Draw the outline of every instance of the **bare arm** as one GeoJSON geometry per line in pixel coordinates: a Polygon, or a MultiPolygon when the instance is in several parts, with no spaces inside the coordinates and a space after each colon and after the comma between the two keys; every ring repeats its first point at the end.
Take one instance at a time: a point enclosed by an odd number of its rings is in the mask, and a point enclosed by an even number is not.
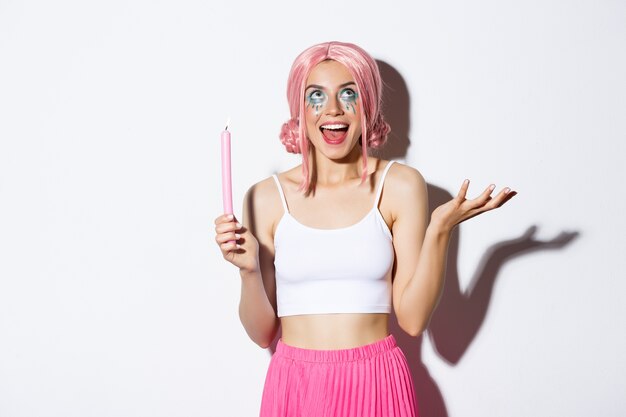
{"type": "Polygon", "coordinates": [[[409,166],[399,165],[390,171],[389,175],[393,182],[393,187],[386,187],[388,190],[387,194],[391,204],[393,221],[392,231],[395,256],[395,265],[393,281],[393,304],[399,326],[407,333],[417,336],[415,318],[423,315],[425,311],[420,314],[413,311],[407,307],[407,303],[415,303],[415,301],[405,299],[404,294],[407,287],[415,285],[411,279],[416,270],[424,242],[427,225],[428,199],[426,184],[420,173],[409,166]]]}
{"type": "Polygon", "coordinates": [[[239,308],[239,317],[249,337],[260,347],[267,348],[273,340],[278,330],[280,322],[276,315],[276,294],[274,270],[274,251],[271,215],[266,207],[273,207],[264,200],[272,197],[268,195],[267,181],[255,185],[248,190],[244,199],[242,225],[238,228],[235,218],[231,221],[216,221],[217,240],[223,253],[225,259],[239,267],[241,280],[241,292],[239,308]],[[237,238],[236,233],[240,235],[238,241],[240,248],[228,241],[237,238]]]}
{"type": "Polygon", "coordinates": [[[249,336],[261,347],[266,348],[270,345],[278,330],[280,322],[276,314],[276,291],[274,261],[274,250],[272,226],[268,220],[269,216],[261,216],[262,201],[265,197],[262,187],[258,185],[251,188],[244,199],[243,218],[244,228],[249,228],[254,236],[256,236],[259,246],[259,269],[254,271],[240,271],[242,281],[239,311],[240,319],[249,336]]]}
{"type": "Polygon", "coordinates": [[[447,250],[453,228],[458,224],[485,211],[501,206],[514,194],[506,187],[495,198],[491,199],[491,186],[473,201],[464,199],[470,181],[465,181],[456,198],[437,208],[433,213],[430,224],[426,228],[427,204],[426,183],[416,170],[411,177],[408,172],[400,185],[404,190],[404,199],[397,202],[397,218],[394,222],[394,245],[396,249],[398,266],[394,280],[394,305],[400,326],[408,333],[414,336],[421,334],[427,326],[441,296],[443,288],[447,250]]]}

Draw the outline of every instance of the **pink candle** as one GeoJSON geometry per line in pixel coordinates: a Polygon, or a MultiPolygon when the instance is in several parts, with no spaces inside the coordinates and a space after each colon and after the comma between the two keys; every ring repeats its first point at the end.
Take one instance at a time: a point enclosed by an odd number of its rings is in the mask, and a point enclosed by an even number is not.
{"type": "Polygon", "coordinates": [[[226,127],[221,134],[221,151],[222,173],[222,183],[223,209],[225,214],[233,214],[232,201],[232,191],[231,168],[231,136],[228,130],[228,121],[226,127]]]}

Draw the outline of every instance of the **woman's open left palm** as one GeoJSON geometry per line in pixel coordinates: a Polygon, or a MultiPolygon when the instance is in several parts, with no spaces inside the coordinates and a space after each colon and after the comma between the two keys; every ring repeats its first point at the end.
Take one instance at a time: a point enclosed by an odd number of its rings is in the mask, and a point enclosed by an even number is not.
{"type": "Polygon", "coordinates": [[[431,218],[431,223],[437,224],[446,230],[451,230],[458,224],[464,221],[487,211],[500,207],[514,196],[516,192],[507,187],[503,189],[494,197],[491,196],[496,185],[491,185],[480,195],[476,198],[471,200],[466,199],[466,195],[469,185],[469,180],[465,180],[462,185],[456,197],[446,203],[439,206],[433,211],[431,218]]]}

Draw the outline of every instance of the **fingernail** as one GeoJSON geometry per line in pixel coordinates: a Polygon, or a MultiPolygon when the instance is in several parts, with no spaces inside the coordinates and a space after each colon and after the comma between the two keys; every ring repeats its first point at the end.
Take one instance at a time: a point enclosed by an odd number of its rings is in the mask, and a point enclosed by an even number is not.
{"type": "Polygon", "coordinates": [[[236,226],[238,229],[242,227],[242,225],[241,224],[237,222],[236,225],[236,226]]]}
{"type": "Polygon", "coordinates": [[[228,220],[233,220],[234,216],[233,214],[229,214],[227,217],[228,220]]]}
{"type": "Polygon", "coordinates": [[[504,193],[507,194],[510,192],[510,188],[506,187],[504,190],[504,193]]]}
{"type": "Polygon", "coordinates": [[[237,249],[240,249],[241,247],[241,245],[240,244],[236,244],[237,249]]]}
{"type": "Polygon", "coordinates": [[[235,234],[236,239],[240,239],[241,237],[241,235],[239,234],[235,234]]]}
{"type": "Polygon", "coordinates": [[[489,187],[489,190],[494,190],[495,189],[495,185],[493,184],[492,183],[489,187]]]}

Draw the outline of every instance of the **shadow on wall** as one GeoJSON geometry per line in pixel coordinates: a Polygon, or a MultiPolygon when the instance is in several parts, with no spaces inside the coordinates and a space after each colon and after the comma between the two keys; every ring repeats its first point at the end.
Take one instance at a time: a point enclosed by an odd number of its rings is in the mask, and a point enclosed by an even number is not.
{"type": "Polygon", "coordinates": [[[410,99],[407,86],[402,76],[391,66],[383,61],[377,60],[383,83],[383,103],[382,110],[386,121],[391,125],[391,131],[382,150],[371,152],[382,159],[405,159],[410,143],[409,137],[410,127],[410,99]]]}
{"type": "MultiPolygon", "coordinates": [[[[532,224],[522,235],[516,238],[496,243],[489,247],[482,259],[466,291],[462,291],[457,270],[457,264],[459,248],[459,226],[454,231],[449,244],[444,289],[439,303],[433,315],[428,329],[417,338],[410,336],[399,327],[393,309],[389,323],[389,329],[407,358],[415,386],[420,417],[449,417],[443,396],[436,382],[430,375],[422,360],[421,353],[423,336],[428,334],[438,357],[442,358],[446,363],[453,366],[458,363],[478,332],[486,316],[495,282],[501,268],[508,261],[516,257],[538,251],[563,248],[579,236],[579,232],[563,232],[551,240],[538,240],[533,238],[538,228],[532,224]]],[[[410,97],[403,77],[390,65],[382,61],[377,61],[384,81],[384,101],[383,108],[386,119],[392,127],[392,132],[383,150],[373,152],[376,156],[386,159],[405,159],[410,142],[409,138],[410,124],[410,97]]],[[[437,207],[454,197],[444,189],[428,183],[429,210],[430,214],[437,207]]],[[[271,354],[275,352],[276,343],[282,334],[280,329],[270,348],[271,354]]]]}

